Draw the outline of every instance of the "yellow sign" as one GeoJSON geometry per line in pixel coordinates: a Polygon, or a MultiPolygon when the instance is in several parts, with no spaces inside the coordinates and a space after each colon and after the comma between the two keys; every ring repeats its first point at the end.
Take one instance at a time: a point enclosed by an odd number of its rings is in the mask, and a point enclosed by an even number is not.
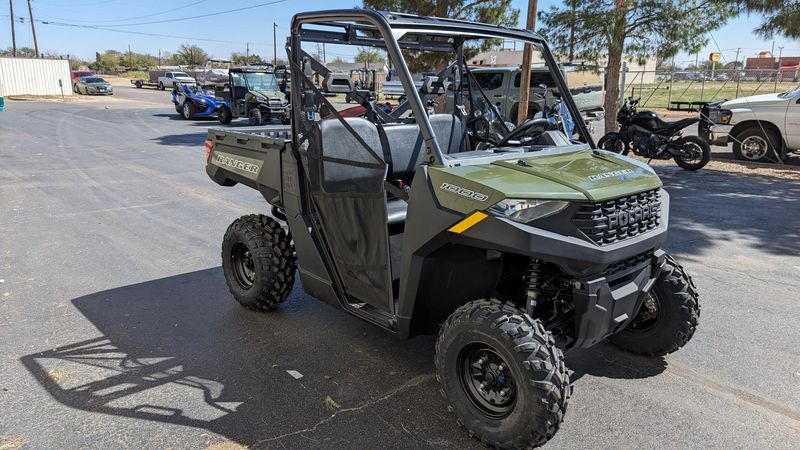
{"type": "Polygon", "coordinates": [[[719,62],[721,58],[721,54],[718,52],[711,52],[709,55],[709,61],[715,62],[719,62]]]}

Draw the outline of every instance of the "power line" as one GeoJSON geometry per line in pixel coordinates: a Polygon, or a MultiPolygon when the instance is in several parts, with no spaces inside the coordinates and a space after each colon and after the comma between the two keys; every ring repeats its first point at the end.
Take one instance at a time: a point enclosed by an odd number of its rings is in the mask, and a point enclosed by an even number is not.
{"type": "Polygon", "coordinates": [[[243,11],[257,8],[282,3],[289,1],[287,0],[276,0],[268,2],[262,3],[255,5],[210,13],[192,16],[154,21],[125,24],[109,24],[110,26],[119,27],[123,27],[147,25],[164,23],[168,23],[195,19],[243,11]]]}
{"type": "Polygon", "coordinates": [[[125,30],[119,30],[111,28],[96,26],[66,23],[62,22],[47,21],[36,19],[36,21],[45,25],[52,25],[96,30],[138,35],[183,39],[191,41],[215,42],[220,43],[241,44],[241,41],[235,41],[201,38],[153,33],[125,30]]]}
{"type": "MultiPolygon", "coordinates": [[[[209,1],[207,0],[199,0],[188,4],[162,11],[139,16],[125,18],[123,19],[115,19],[110,21],[111,23],[122,22],[156,16],[176,11],[194,6],[209,1]]],[[[41,16],[57,20],[61,20],[82,23],[109,23],[109,20],[82,20],[69,18],[65,18],[49,15],[40,14],[41,16]]]]}

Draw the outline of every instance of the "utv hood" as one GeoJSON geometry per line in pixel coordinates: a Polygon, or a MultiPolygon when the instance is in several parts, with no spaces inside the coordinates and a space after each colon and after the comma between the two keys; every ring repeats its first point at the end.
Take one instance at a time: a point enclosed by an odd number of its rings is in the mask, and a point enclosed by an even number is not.
{"type": "Polygon", "coordinates": [[[537,178],[558,184],[569,190],[579,193],[588,201],[604,201],[658,188],[663,184],[652,169],[644,163],[606,151],[585,150],[566,154],[531,156],[513,160],[496,161],[491,164],[497,166],[531,175],[531,183],[537,178]]]}
{"type": "Polygon", "coordinates": [[[609,152],[596,150],[582,150],[580,151],[549,155],[541,154],[528,154],[519,158],[504,159],[487,164],[466,164],[453,167],[429,167],[429,175],[438,201],[444,207],[465,213],[485,209],[506,198],[553,200],[562,200],[574,202],[594,202],[612,199],[660,188],[662,184],[655,172],[644,163],[609,152]]]}

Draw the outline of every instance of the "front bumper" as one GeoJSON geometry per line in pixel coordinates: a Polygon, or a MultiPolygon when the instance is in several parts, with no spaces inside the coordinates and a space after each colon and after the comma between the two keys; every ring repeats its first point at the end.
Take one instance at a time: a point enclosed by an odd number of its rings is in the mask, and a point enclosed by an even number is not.
{"type": "Polygon", "coordinates": [[[623,328],[636,316],[645,293],[649,292],[659,275],[666,254],[660,249],[666,238],[668,225],[669,195],[661,189],[660,196],[662,215],[658,226],[641,234],[609,244],[600,245],[570,228],[570,222],[554,220],[546,229],[495,218],[484,220],[461,234],[457,239],[467,245],[527,256],[557,265],[573,282],[573,297],[575,317],[572,335],[573,340],[567,344],[567,348],[590,347],[623,328]]]}
{"type": "Polygon", "coordinates": [[[713,124],[708,124],[705,126],[701,126],[699,130],[700,137],[706,141],[709,145],[722,146],[727,146],[730,141],[730,133],[733,128],[733,125],[713,124]]]}
{"type": "Polygon", "coordinates": [[[584,348],[592,346],[624,328],[638,313],[644,298],[644,294],[651,290],[660,273],[666,254],[661,250],[646,255],[630,267],[604,276],[582,280],[577,287],[573,289],[573,300],[575,308],[575,318],[574,341],[569,344],[569,348],[584,348]]]}

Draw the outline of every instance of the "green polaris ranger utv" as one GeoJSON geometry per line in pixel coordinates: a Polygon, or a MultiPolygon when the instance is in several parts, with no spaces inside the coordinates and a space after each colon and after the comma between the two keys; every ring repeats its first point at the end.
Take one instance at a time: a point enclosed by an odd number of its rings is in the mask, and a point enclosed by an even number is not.
{"type": "Polygon", "coordinates": [[[688,343],[697,326],[699,307],[696,289],[679,264],[661,249],[668,229],[669,197],[655,173],[647,165],[620,155],[596,149],[578,111],[546,42],[534,32],[460,21],[358,9],[300,13],[293,18],[288,50],[293,104],[291,127],[278,126],[209,130],[206,146],[207,174],[221,186],[243,185],[259,190],[271,208],[271,215],[255,214],[236,219],[225,232],[222,247],[223,273],[235,300],[253,310],[272,310],[287,298],[298,274],[304,292],[404,338],[438,332],[435,356],[436,377],[457,421],[483,442],[499,448],[526,448],[546,443],[560,427],[572,390],[563,352],[588,347],[607,339],[624,350],[641,355],[665,355],[688,343]],[[531,45],[548,67],[562,96],[550,95],[543,115],[514,128],[504,121],[465,63],[465,56],[487,43],[503,39],[531,45]],[[349,75],[332,73],[305,50],[323,42],[332,53],[339,46],[375,47],[388,53],[409,100],[390,112],[355,90],[349,75]],[[443,71],[416,86],[405,58],[425,54],[443,71]],[[347,105],[330,103],[331,94],[354,94],[364,113],[339,114],[347,105]]]}

